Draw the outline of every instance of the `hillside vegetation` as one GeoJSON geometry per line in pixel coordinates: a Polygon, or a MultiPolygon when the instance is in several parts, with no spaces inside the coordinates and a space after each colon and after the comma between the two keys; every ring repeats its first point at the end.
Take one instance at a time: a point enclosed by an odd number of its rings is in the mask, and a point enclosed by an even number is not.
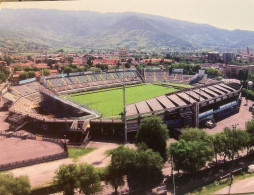
{"type": "Polygon", "coordinates": [[[8,9],[3,9],[0,13],[0,47],[16,51],[36,49],[41,46],[45,48],[57,48],[62,47],[77,48],[110,49],[120,47],[127,47],[133,49],[141,48],[142,49],[158,49],[165,48],[171,50],[194,50],[206,48],[211,50],[216,49],[222,50],[225,49],[254,47],[254,32],[238,30],[230,31],[217,28],[207,25],[175,20],[163,17],[129,12],[123,13],[108,13],[104,14],[87,11],[70,11],[56,10],[24,9],[16,10],[8,9]]]}

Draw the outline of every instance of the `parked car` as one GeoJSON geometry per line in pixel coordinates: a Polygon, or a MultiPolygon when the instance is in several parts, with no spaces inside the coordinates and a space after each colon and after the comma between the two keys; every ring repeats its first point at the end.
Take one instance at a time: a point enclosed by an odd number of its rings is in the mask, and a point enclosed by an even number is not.
{"type": "Polygon", "coordinates": [[[205,127],[210,128],[210,129],[215,127],[216,125],[216,123],[212,120],[208,120],[207,122],[206,120],[205,127]]]}

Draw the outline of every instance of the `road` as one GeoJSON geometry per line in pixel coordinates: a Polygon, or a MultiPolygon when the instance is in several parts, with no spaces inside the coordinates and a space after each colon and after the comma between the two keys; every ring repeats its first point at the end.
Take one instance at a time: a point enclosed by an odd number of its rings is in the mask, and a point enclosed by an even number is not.
{"type": "MultiPolygon", "coordinates": [[[[51,162],[44,163],[26,167],[16,169],[9,171],[11,173],[15,176],[26,175],[28,176],[31,184],[32,188],[45,185],[45,184],[50,183],[53,179],[55,172],[59,167],[60,165],[73,163],[73,159],[67,158],[68,159],[63,159],[51,162]]],[[[110,156],[107,156],[106,151],[116,148],[119,144],[111,143],[107,143],[95,142],[91,141],[88,145],[87,147],[97,148],[97,149],[86,155],[79,158],[77,162],[78,163],[87,163],[92,164],[96,167],[104,167],[109,164],[110,160],[110,156]]]]}
{"type": "MultiPolygon", "coordinates": [[[[254,192],[254,177],[249,177],[251,178],[242,179],[244,180],[236,181],[236,182],[232,184],[231,188],[230,193],[234,194],[239,193],[249,193],[254,192]]],[[[215,194],[228,194],[229,192],[229,187],[226,187],[214,193],[215,194]]]]}

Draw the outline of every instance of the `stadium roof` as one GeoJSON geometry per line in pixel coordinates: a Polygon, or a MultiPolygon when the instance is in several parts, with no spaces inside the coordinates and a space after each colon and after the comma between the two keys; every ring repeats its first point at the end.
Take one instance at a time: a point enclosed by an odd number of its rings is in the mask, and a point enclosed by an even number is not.
{"type": "Polygon", "coordinates": [[[229,94],[235,93],[239,91],[239,90],[233,88],[223,83],[217,83],[212,85],[204,87],[198,89],[194,88],[189,90],[184,91],[180,91],[172,94],[168,94],[161,96],[160,96],[139,102],[127,105],[126,108],[126,117],[136,116],[142,114],[146,114],[163,111],[164,110],[172,110],[177,108],[189,106],[193,104],[194,103],[199,102],[201,103],[205,101],[209,101],[213,99],[216,99],[222,96],[226,96],[229,94]]]}

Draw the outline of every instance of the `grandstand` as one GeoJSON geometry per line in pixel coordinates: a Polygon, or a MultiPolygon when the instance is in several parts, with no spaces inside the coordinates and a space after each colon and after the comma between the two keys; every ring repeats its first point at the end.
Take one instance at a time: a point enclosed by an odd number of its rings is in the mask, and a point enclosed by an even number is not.
{"type": "Polygon", "coordinates": [[[154,68],[146,68],[145,70],[144,68],[143,76],[146,82],[153,82],[151,83],[158,82],[167,82],[178,83],[189,84],[190,81],[194,75],[185,75],[176,73],[174,74],[170,74],[168,69],[154,68]]]}
{"type": "Polygon", "coordinates": [[[136,71],[130,71],[122,72],[124,71],[116,72],[94,73],[89,73],[77,75],[71,75],[67,77],[47,78],[44,83],[44,86],[53,91],[60,94],[67,94],[77,92],[94,90],[104,88],[119,86],[123,84],[124,78],[125,76],[126,85],[133,84],[137,84],[142,82],[141,78],[140,77],[136,71]]]}
{"type": "Polygon", "coordinates": [[[208,79],[204,79],[201,74],[193,75],[184,75],[181,73],[169,74],[169,70],[165,69],[155,68],[139,72],[133,69],[127,71],[119,70],[104,72],[93,72],[62,74],[42,78],[40,82],[33,81],[29,82],[23,82],[19,85],[9,87],[8,91],[1,96],[12,104],[9,106],[10,116],[10,120],[14,124],[13,129],[16,130],[26,122],[36,126],[36,128],[41,128],[54,131],[74,133],[76,138],[77,132],[81,133],[81,137],[86,137],[90,134],[85,131],[89,127],[93,131],[92,135],[97,134],[105,135],[114,134],[123,135],[124,123],[123,116],[116,118],[101,118],[100,113],[96,110],[73,101],[65,96],[68,94],[75,94],[81,92],[87,93],[88,91],[100,93],[102,91],[122,86],[125,80],[125,84],[130,86],[146,82],[149,83],[182,83],[184,84],[195,83],[195,88],[158,96],[145,100],[127,105],[126,109],[127,125],[128,132],[136,132],[144,117],[154,114],[162,118],[169,128],[175,127],[194,126],[198,126],[211,117],[215,119],[219,116],[227,114],[228,106],[236,111],[239,104],[239,96],[241,89],[241,85],[229,83],[227,84],[208,79]],[[77,124],[86,124],[79,128],[77,124]],[[215,108],[211,112],[211,106],[215,108]]]}

